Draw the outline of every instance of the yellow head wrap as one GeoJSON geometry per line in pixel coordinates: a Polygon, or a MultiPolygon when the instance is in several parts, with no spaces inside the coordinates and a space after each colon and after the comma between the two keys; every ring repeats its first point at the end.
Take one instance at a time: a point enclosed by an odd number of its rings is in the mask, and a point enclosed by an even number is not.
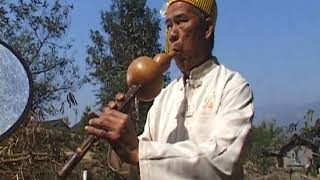
{"type": "Polygon", "coordinates": [[[214,17],[212,18],[216,19],[217,13],[217,8],[215,0],[168,0],[168,6],[169,6],[175,2],[179,1],[183,1],[193,5],[194,6],[198,8],[208,15],[210,17],[214,17]]]}
{"type": "MultiPolygon", "coordinates": [[[[188,3],[198,8],[202,11],[207,15],[213,19],[214,25],[215,25],[217,17],[217,10],[216,1],[214,0],[168,0],[167,7],[168,7],[172,4],[178,1],[183,1],[188,3]]],[[[165,51],[168,52],[169,50],[169,43],[167,37],[166,38],[166,44],[165,51]]]]}

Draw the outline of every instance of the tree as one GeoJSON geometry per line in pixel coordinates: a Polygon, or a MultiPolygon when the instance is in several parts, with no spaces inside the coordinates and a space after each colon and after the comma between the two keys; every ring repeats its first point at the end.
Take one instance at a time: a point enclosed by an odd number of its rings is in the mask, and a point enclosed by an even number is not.
{"type": "Polygon", "coordinates": [[[23,58],[28,62],[34,82],[34,95],[33,110],[44,116],[49,115],[53,115],[61,109],[57,105],[63,95],[68,93],[68,101],[75,104],[76,102],[72,94],[79,78],[78,68],[74,63],[74,59],[69,55],[69,51],[72,47],[71,42],[67,40],[66,34],[70,23],[70,14],[73,6],[61,0],[50,1],[44,0],[19,0],[11,2],[0,0],[0,38],[4,40],[20,53],[23,58]]]}
{"type": "MultiPolygon", "coordinates": [[[[112,4],[110,10],[101,13],[101,17],[102,31],[95,30],[91,30],[91,39],[92,43],[88,48],[88,56],[86,60],[87,61],[89,73],[88,80],[95,85],[99,85],[99,89],[97,94],[98,102],[102,108],[108,101],[112,100],[117,92],[124,92],[127,90],[126,79],[126,73],[128,65],[136,58],[143,55],[150,56],[151,57],[160,52],[160,45],[158,42],[160,26],[160,21],[156,12],[156,10],[152,10],[146,6],[146,0],[112,0],[112,4]]],[[[139,112],[144,112],[144,118],[146,112],[144,109],[139,112]]]]}
{"type": "Polygon", "coordinates": [[[266,155],[273,151],[278,150],[282,144],[284,144],[285,140],[287,139],[286,134],[283,128],[279,127],[276,126],[276,121],[272,121],[268,122],[267,121],[263,121],[259,126],[255,127],[253,127],[248,139],[247,143],[246,152],[246,160],[249,161],[255,165],[253,166],[262,172],[259,173],[266,174],[270,173],[271,168],[274,164],[273,159],[266,155]]]}
{"type": "Polygon", "coordinates": [[[72,127],[73,132],[78,133],[76,134],[84,135],[86,134],[84,128],[85,130],[85,126],[89,123],[88,122],[92,116],[90,116],[90,114],[92,111],[92,110],[90,106],[86,106],[85,109],[82,114],[79,122],[72,127]]]}
{"type": "Polygon", "coordinates": [[[305,112],[304,119],[301,125],[299,124],[300,120],[296,123],[291,123],[289,126],[289,131],[290,133],[299,135],[302,138],[309,141],[309,142],[315,144],[319,149],[320,145],[320,117],[317,117],[315,112],[313,109],[309,109],[305,112]]]}

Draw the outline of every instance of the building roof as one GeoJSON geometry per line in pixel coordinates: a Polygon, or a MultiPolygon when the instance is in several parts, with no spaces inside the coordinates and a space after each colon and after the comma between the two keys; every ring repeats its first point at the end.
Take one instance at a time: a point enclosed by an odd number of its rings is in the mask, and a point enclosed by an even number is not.
{"type": "Polygon", "coordinates": [[[70,129],[70,127],[68,125],[68,119],[66,118],[61,118],[53,120],[41,121],[42,124],[47,125],[52,127],[56,127],[70,129]]]}
{"type": "Polygon", "coordinates": [[[296,134],[294,134],[289,142],[281,147],[280,150],[280,154],[283,155],[285,154],[297,146],[305,146],[309,148],[314,152],[317,152],[318,149],[316,145],[311,142],[308,141],[302,138],[296,134]]]}

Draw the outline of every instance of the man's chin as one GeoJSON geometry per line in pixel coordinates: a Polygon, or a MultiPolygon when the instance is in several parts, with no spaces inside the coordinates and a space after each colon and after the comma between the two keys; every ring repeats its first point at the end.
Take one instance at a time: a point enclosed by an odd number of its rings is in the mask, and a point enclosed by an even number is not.
{"type": "Polygon", "coordinates": [[[188,74],[189,70],[187,67],[188,67],[185,63],[184,65],[184,61],[178,60],[175,59],[175,64],[176,62],[177,67],[180,71],[181,73],[185,75],[188,74]]]}

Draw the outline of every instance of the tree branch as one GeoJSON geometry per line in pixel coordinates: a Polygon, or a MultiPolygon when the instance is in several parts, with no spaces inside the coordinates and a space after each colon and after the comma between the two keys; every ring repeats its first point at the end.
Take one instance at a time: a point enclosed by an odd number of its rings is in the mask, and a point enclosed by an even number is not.
{"type": "Polygon", "coordinates": [[[54,69],[62,63],[60,62],[58,63],[57,63],[53,65],[50,67],[37,71],[32,72],[32,75],[36,75],[50,71],[54,69]]]}

